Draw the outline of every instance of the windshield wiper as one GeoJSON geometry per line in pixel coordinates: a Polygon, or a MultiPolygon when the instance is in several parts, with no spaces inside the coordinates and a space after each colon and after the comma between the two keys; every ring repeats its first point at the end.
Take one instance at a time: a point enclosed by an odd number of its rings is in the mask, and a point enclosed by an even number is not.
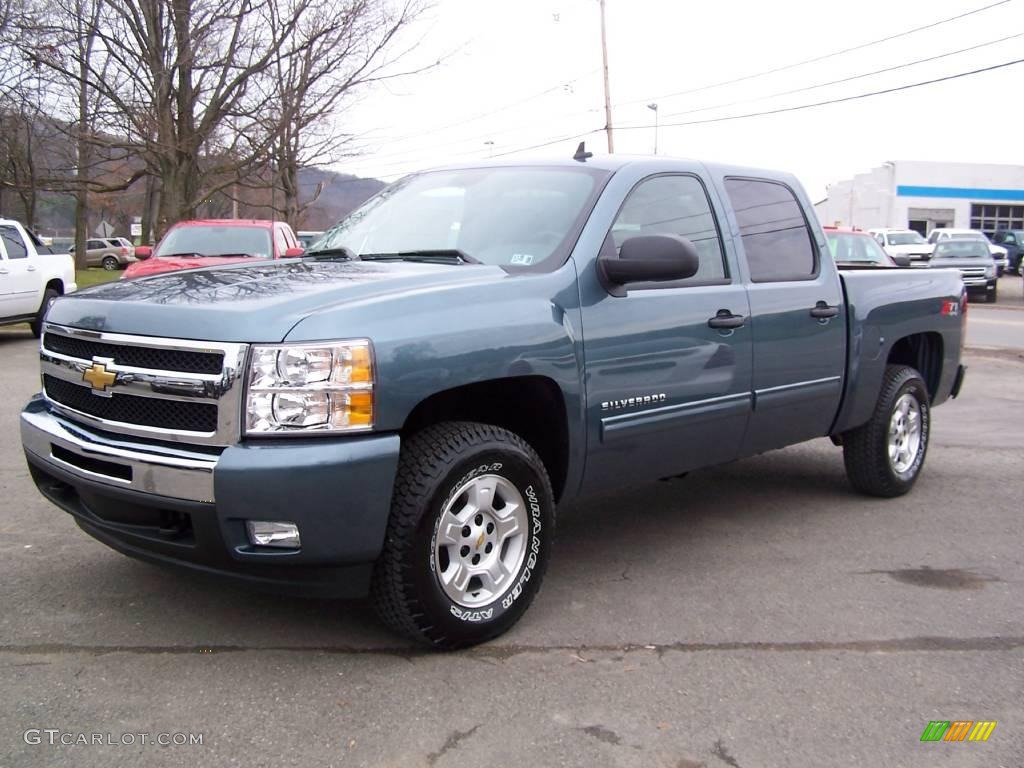
{"type": "Polygon", "coordinates": [[[165,254],[160,254],[161,257],[166,258],[208,258],[206,254],[195,252],[185,252],[181,253],[165,254]]]}
{"type": "Polygon", "coordinates": [[[439,263],[483,264],[479,260],[458,249],[425,249],[388,253],[362,254],[358,257],[363,260],[395,260],[439,263]]]}
{"type": "Polygon", "coordinates": [[[358,260],[360,257],[349,248],[345,246],[334,247],[314,250],[305,252],[305,256],[316,258],[318,260],[329,260],[340,257],[346,260],[358,260]]]}

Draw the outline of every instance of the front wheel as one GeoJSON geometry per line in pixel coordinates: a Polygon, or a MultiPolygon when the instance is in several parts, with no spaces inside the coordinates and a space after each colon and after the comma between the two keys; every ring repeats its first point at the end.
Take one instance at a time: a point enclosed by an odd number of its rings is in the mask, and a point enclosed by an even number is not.
{"type": "Polygon", "coordinates": [[[883,497],[895,497],[907,493],[913,486],[923,466],[927,450],[930,428],[929,396],[925,384],[916,370],[908,366],[889,365],[886,370],[881,391],[873,416],[869,422],[843,435],[844,462],[848,478],[855,489],[865,494],[883,497]]]}
{"type": "Polygon", "coordinates": [[[538,591],[548,562],[554,530],[555,508],[549,477],[537,453],[515,433],[489,425],[467,422],[451,422],[430,427],[411,437],[402,449],[383,553],[375,568],[372,595],[378,615],[391,628],[414,639],[442,649],[464,647],[489,640],[505,632],[521,617],[538,591]]]}

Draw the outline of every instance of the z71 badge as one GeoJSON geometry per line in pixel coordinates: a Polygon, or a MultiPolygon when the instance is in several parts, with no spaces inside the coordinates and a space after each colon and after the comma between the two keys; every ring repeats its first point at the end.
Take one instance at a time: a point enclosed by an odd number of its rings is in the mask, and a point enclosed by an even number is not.
{"type": "Polygon", "coordinates": [[[601,407],[602,411],[617,410],[634,407],[656,404],[665,402],[667,398],[666,394],[661,393],[659,394],[633,397],[602,402],[601,407]]]}

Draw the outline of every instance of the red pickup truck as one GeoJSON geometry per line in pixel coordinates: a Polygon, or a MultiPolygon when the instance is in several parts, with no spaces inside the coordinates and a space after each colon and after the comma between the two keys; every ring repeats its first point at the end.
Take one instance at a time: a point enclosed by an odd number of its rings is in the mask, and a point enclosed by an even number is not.
{"type": "Polygon", "coordinates": [[[180,222],[170,228],[155,249],[140,245],[135,249],[136,263],[131,264],[122,275],[123,280],[170,271],[220,265],[250,260],[266,260],[300,256],[304,252],[290,226],[285,222],[265,220],[217,220],[212,219],[180,222]]]}

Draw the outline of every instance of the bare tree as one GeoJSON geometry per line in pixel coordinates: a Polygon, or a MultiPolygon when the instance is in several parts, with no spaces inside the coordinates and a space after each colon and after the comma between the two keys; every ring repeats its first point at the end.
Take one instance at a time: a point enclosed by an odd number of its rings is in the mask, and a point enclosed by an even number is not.
{"type": "MultiPolygon", "coordinates": [[[[263,132],[271,137],[267,166],[259,178],[281,188],[280,204],[273,207],[297,230],[303,212],[318,199],[322,185],[303,201],[299,180],[300,169],[334,162],[347,154],[351,136],[340,130],[339,112],[346,99],[362,87],[378,81],[411,75],[437,66],[438,61],[411,69],[400,69],[399,65],[413,47],[400,42],[401,33],[426,9],[423,0],[404,0],[396,5],[388,0],[352,0],[344,4],[333,0],[310,0],[293,33],[288,49],[274,62],[270,77],[261,81],[270,88],[263,132]]],[[[292,0],[280,0],[271,10],[271,30],[280,30],[291,17],[292,0]]]]}

